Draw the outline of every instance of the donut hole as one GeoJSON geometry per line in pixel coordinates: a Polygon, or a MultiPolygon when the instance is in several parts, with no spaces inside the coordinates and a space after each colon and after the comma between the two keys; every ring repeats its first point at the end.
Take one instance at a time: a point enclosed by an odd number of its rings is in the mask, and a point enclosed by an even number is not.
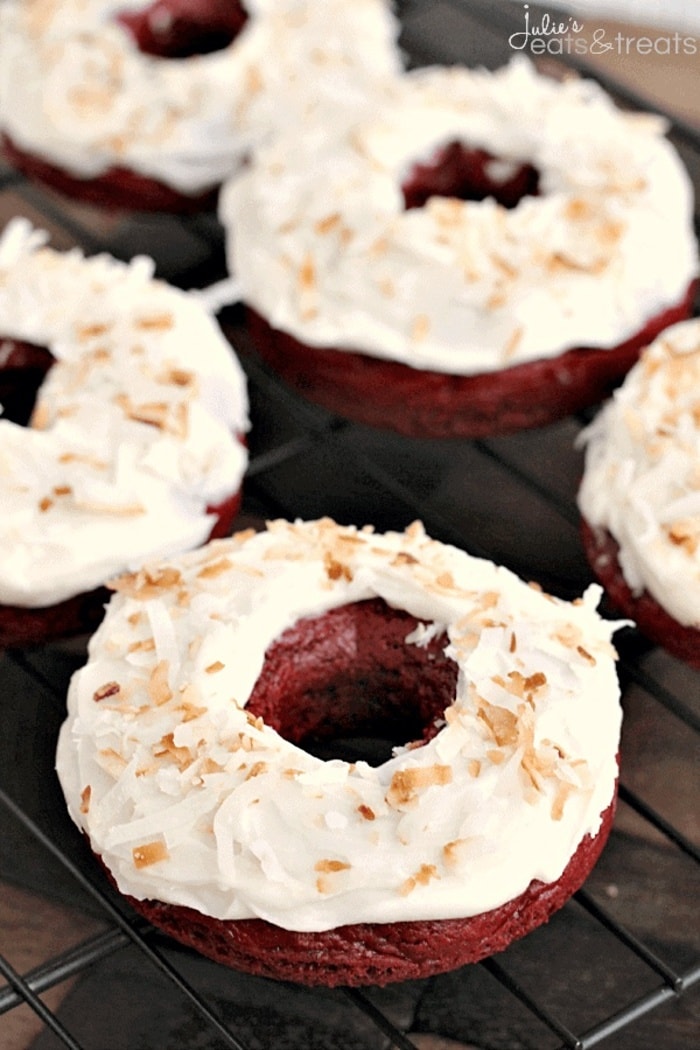
{"type": "Polygon", "coordinates": [[[22,426],[27,426],[31,418],[39,388],[44,380],[53,362],[53,358],[49,351],[45,348],[11,339],[0,337],[0,404],[2,408],[1,418],[22,426]]]}
{"type": "Polygon", "coordinates": [[[428,162],[415,162],[401,186],[406,210],[423,207],[429,198],[438,196],[477,201],[492,197],[505,208],[514,208],[523,197],[537,195],[539,191],[539,172],[531,164],[503,160],[481,149],[473,148],[459,141],[453,141],[438,150],[428,162]]]}
{"type": "Polygon", "coordinates": [[[446,707],[454,701],[457,679],[457,664],[445,655],[446,636],[434,637],[423,647],[405,640],[420,622],[406,612],[391,608],[379,598],[339,607],[318,617],[300,620],[271,645],[246,710],[260,717],[286,739],[322,759],[362,760],[376,766],[390,758],[394,747],[407,744],[421,745],[435,735],[446,707]]]}
{"type": "Polygon", "coordinates": [[[139,11],[118,13],[117,19],[131,34],[139,50],[143,53],[161,58],[178,59],[224,50],[233,42],[245,25],[249,16],[244,6],[237,0],[158,0],[139,11]]]}

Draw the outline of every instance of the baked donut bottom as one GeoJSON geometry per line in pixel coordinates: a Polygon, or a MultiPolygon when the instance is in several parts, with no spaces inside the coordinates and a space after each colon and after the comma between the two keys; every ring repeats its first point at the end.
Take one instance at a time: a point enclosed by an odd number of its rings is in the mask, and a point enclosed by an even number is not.
{"type": "Polygon", "coordinates": [[[192,214],[215,209],[218,196],[218,186],[195,195],[187,195],[155,179],[148,178],[126,168],[111,167],[99,175],[85,178],[73,174],[17,146],[8,135],[4,134],[1,139],[2,149],[8,163],[32,181],[39,183],[71,199],[115,211],[169,212],[179,214],[192,214]]]}
{"type": "Polygon", "coordinates": [[[254,975],[309,985],[344,986],[382,985],[440,974],[499,952],[547,921],[581,887],[601,853],[613,824],[615,801],[602,814],[599,832],[582,840],[558,881],[549,884],[533,881],[524,893],[495,909],[469,918],[386,923],[356,923],[317,933],[287,931],[260,919],[225,921],[213,919],[191,908],[126,897],[133,909],[171,937],[219,963],[254,975]]]}
{"type": "Polygon", "coordinates": [[[257,352],[289,385],[306,398],[354,421],[395,431],[406,436],[423,438],[474,437],[502,434],[545,425],[605,399],[635,363],[641,350],[667,327],[690,316],[697,286],[693,281],[680,303],[653,316],[637,334],[612,349],[574,348],[554,357],[535,360],[497,371],[471,375],[456,375],[419,369],[354,351],[311,346],[272,326],[251,307],[246,308],[249,328],[257,352]]]}
{"type": "MultiPolygon", "coordinates": [[[[250,974],[308,985],[345,986],[381,985],[443,973],[498,952],[544,923],[582,885],[603,849],[613,822],[616,797],[612,797],[595,834],[584,836],[556,883],[532,882],[522,894],[497,908],[467,918],[344,925],[318,933],[286,930],[261,919],[217,920],[189,907],[125,896],[134,910],[173,938],[218,962],[250,974]]],[[[315,619],[299,621],[267,649],[266,660],[246,709],[301,746],[317,746],[339,734],[409,735],[417,748],[437,731],[437,722],[454,693],[457,667],[444,653],[444,637],[431,640],[426,647],[407,646],[404,640],[417,621],[406,612],[390,609],[380,598],[337,608],[315,619]]]]}
{"type": "Polygon", "coordinates": [[[619,544],[607,530],[593,527],[582,518],[581,532],[584,549],[590,565],[613,605],[622,613],[634,620],[642,633],[672,654],[692,667],[700,669],[700,629],[680,624],[665,610],[647,590],[635,595],[626,581],[619,562],[619,544]]]}

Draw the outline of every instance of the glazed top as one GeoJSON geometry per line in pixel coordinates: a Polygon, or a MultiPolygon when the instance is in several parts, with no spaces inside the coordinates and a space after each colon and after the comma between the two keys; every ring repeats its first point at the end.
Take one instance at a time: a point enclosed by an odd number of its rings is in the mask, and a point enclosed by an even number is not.
{"type": "Polygon", "coordinates": [[[193,907],[219,919],[259,917],[293,930],[321,930],[348,923],[468,916],[502,904],[523,891],[533,879],[556,881],[583,837],[596,832],[615,789],[620,713],[611,631],[595,610],[599,587],[572,604],[554,599],[504,569],[428,538],[417,522],[404,533],[381,534],[324,520],[313,522],[271,522],[263,533],[243,533],[119,579],[105,619],[90,644],[88,663],[72,679],[56,764],[72,818],[83,829],[124,893],[193,907]],[[374,596],[420,620],[406,643],[418,645],[444,633],[446,652],[460,667],[455,697],[436,736],[422,747],[400,749],[381,766],[315,758],[245,711],[270,643],[297,620],[374,596]]]}
{"type": "Polygon", "coordinates": [[[257,162],[223,194],[220,217],[230,229],[229,260],[246,300],[272,324],[308,344],[359,351],[424,369],[457,374],[482,373],[581,346],[611,348],[638,332],[654,314],[681,301],[697,267],[690,182],[657,117],[620,112],[594,83],[573,79],[558,83],[536,73],[526,60],[517,60],[495,73],[458,68],[417,70],[392,83],[370,118],[331,135],[327,129],[277,141],[257,155],[257,162]],[[437,150],[455,140],[492,154],[492,177],[506,179],[525,161],[539,171],[539,195],[523,197],[510,211],[489,198],[480,202],[433,196],[423,207],[405,210],[401,186],[415,164],[429,162],[437,150]]]}
{"type": "Polygon", "coordinates": [[[590,525],[606,529],[620,545],[619,562],[627,583],[636,594],[646,589],[680,624],[700,628],[700,319],[670,327],[646,350],[615,395],[581,437],[587,446],[584,477],[578,497],[582,514],[590,525]]]}
{"type": "Polygon", "coordinates": [[[178,59],[156,57],[139,51],[130,32],[115,19],[118,14],[148,9],[147,0],[7,0],[0,5],[0,125],[19,146],[79,176],[94,177],[112,166],[125,167],[164,182],[184,193],[196,194],[216,185],[235,170],[252,146],[284,127],[306,121],[321,107],[352,106],[369,91],[375,78],[396,73],[400,64],[396,47],[397,23],[384,0],[245,0],[249,18],[239,35],[224,50],[178,59]]]}
{"type": "Polygon", "coordinates": [[[0,239],[0,356],[3,336],[46,346],[56,359],[38,394],[29,428],[0,418],[0,604],[47,606],[102,584],[107,577],[151,559],[205,542],[215,520],[206,510],[238,492],[248,459],[240,438],[248,428],[246,386],[241,368],[211,315],[196,297],[153,279],[153,262],[142,257],[127,265],[104,255],[86,259],[76,251],[64,254],[42,246],[46,238],[23,219],[13,220],[0,239]]]}

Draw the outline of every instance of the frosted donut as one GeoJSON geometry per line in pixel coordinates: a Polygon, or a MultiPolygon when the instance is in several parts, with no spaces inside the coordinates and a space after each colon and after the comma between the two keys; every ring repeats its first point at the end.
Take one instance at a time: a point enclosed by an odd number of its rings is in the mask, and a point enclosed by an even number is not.
{"type": "Polygon", "coordinates": [[[247,455],[242,439],[248,427],[246,386],[241,368],[208,311],[194,296],[152,279],[152,262],[142,257],[127,265],[104,255],[86,259],[76,251],[63,254],[42,246],[46,238],[25,220],[13,220],[0,239],[0,392],[6,410],[0,418],[0,610],[0,645],[33,642],[97,625],[106,596],[98,589],[107,578],[143,561],[203,544],[213,531],[225,535],[237,510],[247,455]],[[37,382],[49,371],[39,388],[29,427],[12,418],[13,390],[25,385],[30,364],[37,382]]]}
{"type": "Polygon", "coordinates": [[[105,205],[144,209],[185,210],[211,205],[213,190],[237,169],[252,147],[286,126],[308,120],[318,108],[352,106],[365,97],[375,80],[398,71],[400,63],[395,41],[399,26],[384,0],[235,0],[9,0],[0,5],[0,130],[5,132],[7,156],[23,171],[67,193],[105,205]]]}
{"type": "Polygon", "coordinates": [[[694,666],[700,668],[700,320],[692,320],[668,329],[645,351],[620,388],[581,437],[586,446],[585,472],[579,494],[586,549],[593,568],[617,606],[633,618],[648,636],[694,666]]]}
{"type": "Polygon", "coordinates": [[[581,884],[605,842],[614,810],[620,713],[611,631],[596,613],[597,587],[574,604],[554,599],[504,569],[428,538],[417,523],[404,532],[380,534],[324,520],[306,523],[271,522],[263,533],[246,532],[118,579],[105,619],[91,641],[87,664],[72,678],[56,763],[70,813],[122,893],[154,922],[211,957],[254,973],[317,985],[383,983],[444,971],[500,949],[546,919],[581,884]],[[380,765],[314,756],[307,747],[342,733],[384,735],[386,727],[405,744],[380,765]]]}
{"type": "Polygon", "coordinates": [[[420,436],[472,436],[545,423],[603,397],[630,366],[641,347],[664,326],[687,316],[697,264],[690,181],[656,116],[621,113],[594,83],[572,79],[559,83],[537,74],[524,59],[493,73],[458,68],[417,70],[394,83],[369,117],[338,133],[276,140],[221,197],[220,214],[229,231],[228,262],[241,286],[258,348],[273,367],[307,396],[350,418],[420,436]]]}

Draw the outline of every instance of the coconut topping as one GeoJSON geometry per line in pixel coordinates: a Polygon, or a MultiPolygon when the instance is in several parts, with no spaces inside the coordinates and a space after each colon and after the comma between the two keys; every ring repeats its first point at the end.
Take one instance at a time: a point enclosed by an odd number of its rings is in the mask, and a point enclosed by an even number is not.
{"type": "Polygon", "coordinates": [[[594,83],[573,79],[559,83],[540,75],[523,59],[495,73],[458,68],[417,70],[395,81],[378,100],[371,116],[356,121],[348,133],[343,127],[281,137],[258,153],[250,168],[224,190],[219,212],[229,231],[229,265],[239,281],[244,299],[274,326],[310,345],[357,351],[433,371],[458,374],[484,373],[581,346],[612,348],[637,333],[652,316],[681,301],[697,268],[690,181],[657,118],[620,112],[594,83]],[[405,208],[402,187],[414,167],[427,162],[452,141],[493,154],[512,166],[532,164],[539,172],[539,191],[508,209],[491,197],[479,201],[433,196],[421,207],[405,208]],[[309,176],[308,156],[320,176],[309,176]]]}
{"type": "Polygon", "coordinates": [[[615,395],[581,437],[586,446],[585,472],[578,499],[583,517],[591,526],[607,530],[619,544],[619,563],[629,588],[637,594],[646,589],[680,624],[700,628],[700,321],[693,320],[668,328],[644,353],[615,395]]]}
{"type": "MultiPolygon", "coordinates": [[[[0,603],[27,607],[50,605],[102,584],[106,578],[149,559],[199,545],[209,537],[215,518],[206,510],[238,492],[248,459],[240,438],[248,428],[245,380],[240,366],[209,312],[195,297],[153,279],[152,261],[141,257],[128,265],[105,256],[86,259],[76,252],[62,254],[43,246],[46,238],[23,220],[14,220],[0,237],[0,334],[46,347],[55,361],[39,392],[30,427],[22,427],[0,416],[0,545],[5,553],[0,570],[0,603]]],[[[160,592],[163,580],[145,575],[140,585],[160,592]]]]}
{"type": "Polygon", "coordinates": [[[56,764],[71,815],[127,895],[193,907],[218,919],[263,918],[290,930],[322,930],[349,923],[469,916],[497,906],[523,892],[532,880],[556,881],[585,834],[594,835],[615,791],[620,709],[610,625],[595,612],[600,589],[593,587],[574,605],[530,588],[507,570],[430,539],[417,523],[403,533],[381,534],[324,520],[310,522],[273,521],[260,534],[242,533],[119,580],[104,621],[90,643],[88,663],[71,680],[66,721],[60,735],[56,764]],[[446,654],[458,664],[456,693],[435,736],[423,745],[399,747],[383,765],[318,759],[286,739],[245,708],[273,641],[300,619],[372,597],[409,612],[422,626],[406,640],[409,645],[444,636],[446,654]],[[349,571],[329,574],[327,565],[338,563],[349,571]],[[580,657],[579,644],[596,662],[580,657]]]}
{"type": "Polygon", "coordinates": [[[395,41],[399,27],[386,0],[244,0],[249,17],[242,31],[224,49],[183,58],[165,58],[143,53],[119,17],[148,8],[147,0],[8,0],[0,5],[0,125],[17,145],[81,177],[93,177],[114,166],[127,167],[191,195],[204,192],[232,174],[254,147],[291,123],[298,126],[325,111],[364,104],[376,80],[398,73],[400,63],[395,41]]]}

